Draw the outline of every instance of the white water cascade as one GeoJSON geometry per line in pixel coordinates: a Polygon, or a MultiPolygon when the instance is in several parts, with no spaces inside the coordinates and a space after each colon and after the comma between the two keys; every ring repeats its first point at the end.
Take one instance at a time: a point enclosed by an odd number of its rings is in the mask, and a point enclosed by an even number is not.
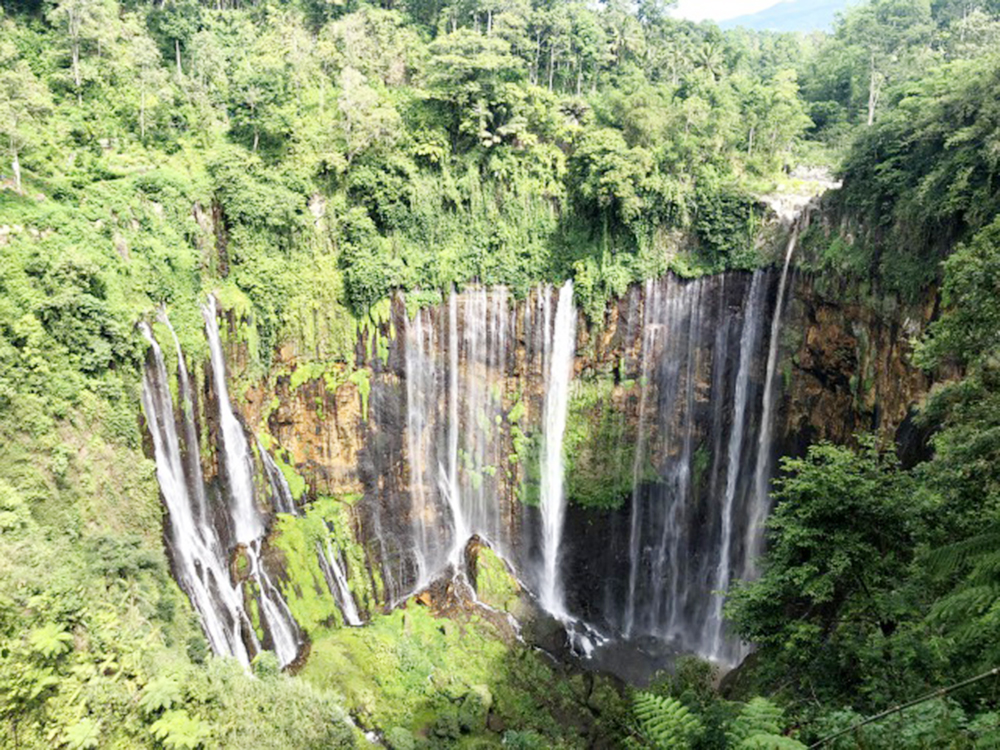
{"type": "Polygon", "coordinates": [[[272,500],[273,508],[276,513],[283,513],[293,515],[299,515],[296,503],[287,480],[273,458],[258,440],[257,446],[259,455],[263,464],[268,482],[272,490],[272,500]]]}
{"type": "Polygon", "coordinates": [[[772,448],[777,391],[776,384],[778,357],[785,294],[791,263],[802,225],[808,221],[809,216],[807,207],[793,222],[778,288],[774,312],[772,316],[770,338],[765,375],[761,425],[757,447],[754,481],[754,499],[750,515],[750,524],[755,531],[745,551],[744,566],[750,576],[756,576],[757,562],[762,552],[764,536],[764,525],[770,508],[769,481],[773,471],[772,460],[772,448]]]}
{"type": "Polygon", "coordinates": [[[573,303],[573,282],[568,280],[559,293],[549,352],[548,375],[544,406],[543,443],[541,458],[541,500],[543,569],[541,579],[540,602],[547,611],[558,617],[565,617],[565,609],[559,568],[560,552],[566,509],[564,486],[563,440],[565,431],[576,341],[576,310],[573,303]]]}
{"type": "Polygon", "coordinates": [[[770,290],[774,288],[772,272],[763,270],[751,274],[735,274],[684,281],[671,277],[648,281],[618,308],[627,321],[620,347],[636,354],[622,362],[628,378],[634,378],[634,424],[623,416],[631,458],[632,490],[625,510],[589,541],[575,541],[575,545],[600,544],[627,551],[623,556],[608,555],[599,564],[588,560],[596,553],[574,550],[571,564],[588,566],[588,576],[576,579],[587,587],[584,594],[574,590],[569,611],[581,611],[594,626],[630,639],[654,638],[678,650],[694,652],[723,663],[734,664],[743,654],[723,627],[723,592],[736,577],[745,577],[744,553],[758,532],[748,521],[754,502],[753,476],[758,439],[770,290]],[[605,583],[585,583],[603,577],[605,583]]]}
{"type": "Polygon", "coordinates": [[[235,657],[246,667],[250,662],[250,655],[243,641],[242,633],[254,634],[246,615],[240,590],[231,580],[222,544],[207,516],[200,463],[197,456],[197,443],[191,414],[190,393],[184,359],[180,356],[178,366],[181,403],[180,415],[183,422],[188,460],[184,461],[177,433],[168,375],[162,352],[149,327],[142,323],[139,327],[149,344],[153,355],[152,366],[147,366],[144,373],[142,398],[145,415],[153,441],[157,476],[163,499],[169,514],[168,534],[176,576],[199,614],[204,631],[214,652],[235,657]]]}
{"type": "MultiPolygon", "coordinates": [[[[379,335],[389,335],[388,356],[366,363],[371,377],[370,411],[358,428],[365,431],[360,467],[366,495],[356,507],[359,540],[385,582],[387,603],[394,604],[446,575],[463,575],[468,542],[477,536],[511,564],[545,609],[573,631],[624,641],[656,641],[673,650],[693,652],[731,666],[746,653],[727,631],[723,618],[724,593],[736,579],[753,576],[762,541],[780,395],[777,373],[781,322],[797,233],[792,235],[782,269],[728,274],[688,281],[672,276],[649,280],[609,307],[608,327],[580,331],[586,356],[577,357],[577,319],[571,281],[560,288],[540,287],[519,302],[504,288],[471,287],[407,316],[402,299],[394,306],[393,319],[379,335]],[[621,460],[625,480],[614,479],[612,506],[585,509],[566,494],[596,469],[604,473],[602,450],[621,460]],[[582,445],[579,455],[564,455],[569,416],[573,416],[573,445],[582,445]],[[602,433],[580,437],[580,425],[599,426],[602,433]],[[579,471],[567,485],[566,460],[579,471]],[[575,371],[586,383],[574,388],[575,371]]],[[[156,452],[158,476],[171,517],[170,536],[178,578],[201,615],[213,649],[248,662],[259,649],[243,596],[256,597],[267,643],[284,666],[296,658],[302,637],[277,585],[276,570],[264,546],[269,522],[263,510],[299,516],[298,503],[274,458],[244,430],[230,403],[215,301],[210,298],[203,310],[217,412],[219,484],[205,487],[198,454],[192,390],[181,358],[178,376],[181,407],[175,418],[161,351],[146,328],[152,351],[143,397],[156,452]],[[247,585],[231,581],[231,561],[245,556],[247,585]]],[[[315,543],[316,561],[347,625],[363,624],[350,587],[365,568],[349,564],[333,533],[315,543]]]]}
{"type": "Polygon", "coordinates": [[[509,337],[513,316],[506,289],[473,288],[460,294],[452,292],[446,306],[421,309],[405,323],[406,437],[405,444],[409,470],[410,522],[413,533],[412,554],[414,558],[416,589],[422,588],[450,564],[457,572],[468,540],[476,533],[500,551],[507,543],[501,517],[499,468],[505,459],[505,435],[500,427],[504,413],[503,396],[509,337]]]}
{"type": "Polygon", "coordinates": [[[730,433],[727,451],[727,463],[725,488],[720,516],[722,523],[719,551],[713,583],[713,604],[708,620],[708,654],[717,661],[722,660],[728,644],[724,634],[723,606],[733,570],[732,552],[733,548],[734,509],[742,463],[740,457],[744,450],[744,438],[746,430],[749,377],[750,369],[748,365],[758,346],[761,327],[757,322],[760,318],[763,305],[763,272],[757,271],[754,275],[748,295],[746,318],[741,335],[730,433]]]}
{"type": "Polygon", "coordinates": [[[207,334],[217,402],[229,503],[228,507],[236,544],[242,545],[248,561],[250,578],[259,586],[261,610],[273,643],[274,651],[282,668],[291,663],[298,654],[300,638],[297,625],[280,593],[274,585],[262,563],[260,555],[265,526],[255,501],[253,481],[253,462],[248,443],[242,427],[234,413],[229,399],[225,367],[218,327],[215,298],[211,296],[202,310],[207,334]]]}

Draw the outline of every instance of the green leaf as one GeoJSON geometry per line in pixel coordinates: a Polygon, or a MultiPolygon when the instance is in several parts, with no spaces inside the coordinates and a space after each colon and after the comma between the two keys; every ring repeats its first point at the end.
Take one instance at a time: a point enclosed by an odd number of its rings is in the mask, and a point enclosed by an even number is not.
{"type": "Polygon", "coordinates": [[[164,709],[169,709],[182,698],[181,689],[173,677],[158,677],[147,684],[139,701],[139,706],[147,716],[164,709]]]}

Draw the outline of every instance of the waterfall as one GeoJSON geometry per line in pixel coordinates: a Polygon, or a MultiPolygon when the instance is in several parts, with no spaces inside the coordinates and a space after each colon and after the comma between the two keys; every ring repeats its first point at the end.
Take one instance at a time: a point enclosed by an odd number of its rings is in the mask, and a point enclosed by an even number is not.
{"type": "Polygon", "coordinates": [[[767,502],[759,497],[757,477],[771,472],[763,456],[771,450],[777,347],[773,315],[780,315],[787,284],[788,260],[780,278],[771,269],[684,280],[669,275],[634,288],[622,305],[611,345],[628,399],[618,402],[629,411],[632,489],[602,537],[599,525],[584,525],[594,539],[563,538],[570,510],[564,487],[564,449],[576,338],[572,286],[540,288],[523,303],[511,303],[505,289],[476,287],[450,294],[444,305],[422,308],[405,322],[403,346],[406,421],[405,456],[410,478],[406,512],[412,532],[406,540],[413,572],[409,591],[420,589],[449,568],[459,570],[464,546],[473,535],[482,536],[520,569],[537,593],[541,606],[561,619],[631,638],[651,637],[730,665],[744,654],[727,633],[723,619],[724,592],[735,579],[753,576],[753,556],[767,502]],[[507,415],[514,402],[523,403],[527,421],[518,428],[539,447],[536,477],[529,461],[519,466],[530,496],[537,480],[538,511],[520,511],[516,487],[502,480],[513,443],[507,415]]]}
{"type": "MultiPolygon", "coordinates": [[[[685,280],[669,275],[630,289],[606,331],[587,331],[582,338],[594,358],[580,362],[603,394],[592,407],[590,386],[579,391],[581,416],[605,419],[614,407],[626,478],[621,507],[603,512],[601,523],[566,496],[564,454],[576,358],[577,318],[571,281],[558,289],[543,285],[519,303],[503,288],[470,287],[402,318],[391,361],[372,369],[372,431],[402,425],[366,486],[360,522],[365,544],[381,565],[389,602],[396,602],[445,574],[462,574],[467,542],[477,535],[515,567],[547,611],[599,643],[605,636],[654,640],[731,665],[745,653],[728,635],[723,618],[724,593],[735,579],[753,577],[765,519],[779,385],[777,381],[779,337],[797,231],[790,240],[783,268],[685,280]]],[[[297,503],[276,460],[243,428],[230,401],[215,301],[210,297],[203,310],[217,412],[219,483],[210,505],[201,473],[192,388],[177,343],[179,407],[175,417],[160,350],[148,329],[143,329],[152,347],[142,396],[154,439],[158,475],[171,518],[169,533],[179,580],[200,614],[213,649],[247,661],[259,650],[243,596],[255,596],[266,642],[284,666],[296,658],[302,637],[269,567],[265,544],[269,522],[263,509],[299,516],[297,503]],[[246,586],[231,581],[229,568],[234,554],[246,560],[246,586]]],[[[344,554],[330,535],[316,543],[316,560],[347,625],[363,622],[351,592],[344,554]]]]}
{"type": "Polygon", "coordinates": [[[540,602],[547,611],[557,616],[565,615],[559,568],[561,542],[566,509],[563,469],[563,440],[566,427],[570,385],[575,347],[576,310],[573,304],[573,281],[568,281],[560,290],[551,341],[544,400],[543,447],[541,457],[541,497],[543,572],[541,578],[540,602]]]}
{"type": "Polygon", "coordinates": [[[263,525],[254,502],[252,459],[242,426],[236,418],[229,401],[224,360],[218,328],[215,298],[210,296],[202,309],[209,344],[211,365],[217,402],[225,469],[229,486],[231,502],[229,508],[236,543],[247,544],[258,539],[263,534],[263,525]]]}
{"type": "Polygon", "coordinates": [[[282,667],[292,663],[298,654],[300,637],[297,626],[283,598],[271,580],[263,564],[260,556],[265,527],[255,501],[253,481],[253,460],[243,428],[233,411],[228,392],[225,365],[218,328],[215,298],[210,296],[202,309],[210,351],[210,360],[214,381],[224,460],[220,463],[225,470],[229,500],[228,508],[236,543],[242,545],[248,561],[250,578],[258,585],[262,615],[272,639],[275,653],[282,667]]]}
{"type": "Polygon", "coordinates": [[[776,395],[777,364],[785,293],[791,262],[797,242],[801,225],[808,220],[808,208],[794,222],[789,239],[777,293],[774,312],[772,316],[769,346],[764,384],[763,407],[754,476],[754,499],[750,515],[751,539],[745,550],[744,568],[751,575],[756,575],[756,563],[762,551],[764,535],[764,524],[770,507],[769,482],[772,471],[772,449],[776,395]]]}
{"type": "Polygon", "coordinates": [[[507,458],[503,400],[512,313],[506,289],[475,287],[460,293],[452,291],[446,306],[422,309],[406,321],[404,369],[406,405],[406,459],[409,472],[409,516],[412,535],[409,552],[414,564],[414,591],[425,586],[450,565],[456,571],[460,569],[465,548],[472,535],[482,536],[498,551],[507,547],[506,528],[501,521],[502,463],[507,458]]]}
{"type": "MultiPolygon", "coordinates": [[[[348,585],[346,572],[339,556],[335,554],[328,538],[324,547],[317,541],[316,546],[318,563],[331,593],[335,598],[347,624],[355,627],[363,624],[348,585]]],[[[284,513],[296,516],[301,516],[287,480],[281,470],[262,444],[258,440],[258,449],[272,493],[272,500],[275,513],[284,513]]]]}
{"type": "Polygon", "coordinates": [[[642,460],[644,455],[645,447],[648,389],[644,386],[650,376],[649,369],[652,361],[651,350],[659,328],[651,324],[650,313],[655,306],[650,303],[657,288],[652,280],[647,280],[644,285],[643,298],[646,302],[643,314],[643,325],[641,329],[641,361],[638,427],[632,471],[632,484],[629,543],[629,569],[626,608],[622,628],[625,637],[632,636],[636,610],[636,595],[640,565],[639,561],[641,546],[640,532],[642,515],[639,493],[643,468],[642,460]]]}
{"type": "Polygon", "coordinates": [[[719,550],[713,584],[714,599],[708,622],[708,653],[716,660],[722,660],[726,646],[723,627],[723,606],[726,592],[729,586],[733,565],[732,556],[734,519],[733,514],[741,465],[740,457],[744,450],[744,436],[746,427],[750,361],[757,347],[761,329],[760,323],[763,298],[762,271],[756,271],[753,277],[740,339],[739,358],[732,413],[732,426],[728,442],[725,490],[720,514],[722,523],[719,550]]]}
{"type": "Polygon", "coordinates": [[[258,452],[265,470],[266,477],[272,490],[272,500],[273,508],[276,513],[282,513],[294,515],[298,515],[296,503],[287,480],[281,470],[262,444],[258,441],[258,452]]]}
{"type": "MultiPolygon", "coordinates": [[[[739,657],[739,646],[729,641],[722,623],[723,596],[712,593],[726,588],[734,577],[746,575],[743,555],[750,541],[755,450],[759,436],[768,290],[773,288],[771,271],[762,270],[752,274],[735,274],[684,281],[671,277],[647,281],[628,308],[640,325],[630,325],[620,346],[624,355],[633,350],[637,356],[623,361],[634,381],[634,454],[631,467],[633,481],[622,528],[617,521],[582,544],[624,547],[628,554],[618,559],[609,554],[590,576],[603,578],[600,591],[573,592],[570,611],[585,611],[591,623],[629,638],[651,637],[728,664],[739,657]]],[[[574,552],[577,566],[587,559],[587,551],[574,552]]]]}
{"type": "MultiPolygon", "coordinates": [[[[170,541],[175,574],[199,615],[206,636],[214,653],[233,656],[245,666],[249,666],[250,656],[241,633],[254,634],[244,610],[241,592],[231,581],[222,545],[212,525],[207,522],[203,491],[204,483],[197,454],[197,441],[189,403],[183,403],[180,412],[184,427],[188,460],[185,465],[177,433],[167,371],[161,349],[146,323],[139,326],[150,346],[153,362],[144,369],[142,401],[154,448],[157,478],[168,513],[169,525],[167,534],[170,541]]],[[[180,392],[182,400],[190,397],[186,368],[178,345],[180,392]]]]}

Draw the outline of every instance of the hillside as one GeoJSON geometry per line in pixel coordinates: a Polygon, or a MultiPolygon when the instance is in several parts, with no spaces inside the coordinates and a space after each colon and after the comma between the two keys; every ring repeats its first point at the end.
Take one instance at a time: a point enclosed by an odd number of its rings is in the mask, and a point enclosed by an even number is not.
{"type": "Polygon", "coordinates": [[[836,15],[849,6],[851,0],[786,0],[756,13],[741,16],[720,22],[721,28],[728,29],[741,27],[759,31],[794,32],[829,31],[833,28],[836,15]]]}

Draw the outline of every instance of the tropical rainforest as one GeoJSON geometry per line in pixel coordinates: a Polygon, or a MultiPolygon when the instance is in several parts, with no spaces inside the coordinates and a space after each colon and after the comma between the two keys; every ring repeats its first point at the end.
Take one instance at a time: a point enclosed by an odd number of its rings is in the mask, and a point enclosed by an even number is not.
{"type": "MultiPolygon", "coordinates": [[[[1000,746],[1000,222],[1000,4],[994,0],[868,0],[849,6],[830,32],[769,34],[676,19],[667,0],[564,2],[557,0],[2,0],[0,24],[0,746],[12,748],[802,748],[983,748],[1000,746]],[[337,517],[350,527],[357,499],[320,487],[288,452],[275,455],[299,507],[268,522],[270,547],[286,560],[281,585],[307,645],[289,666],[261,647],[248,665],[214,651],[176,570],[143,391],[153,330],[172,369],[186,359],[202,391],[213,395],[201,307],[210,293],[221,308],[232,396],[243,422],[275,420],[283,405],[246,406],[260,388],[348,389],[365,411],[378,408],[369,360],[396,326],[391,308],[403,294],[410,317],[461,289],[505,288],[513,301],[570,281],[582,331],[596,341],[629,290],[652,279],[744,278],[782,263],[769,195],[814,193],[813,172],[839,181],[813,203],[790,273],[850,306],[896,322],[910,369],[927,384],[906,420],[908,451],[876,418],[833,441],[815,430],[794,443],[775,470],[763,550],[750,575],[724,585],[726,626],[747,648],[737,666],[683,653],[649,679],[632,683],[540,642],[495,614],[543,621],[521,581],[495,554],[480,553],[476,581],[481,609],[420,594],[392,602],[362,543],[338,538],[365,624],[350,628],[330,595],[317,596],[305,563],[337,517]],[[179,343],[167,345],[166,312],[179,343]]],[[[629,502],[634,470],[583,466],[584,442],[596,457],[631,433],[614,420],[575,425],[574,404],[610,403],[612,388],[645,386],[611,371],[574,394],[565,444],[570,500],[605,511],[629,502]]],[[[503,413],[520,455],[539,454],[538,442],[519,430],[520,402],[503,413]]],[[[690,447],[692,466],[711,465],[710,447],[690,447]]],[[[212,431],[204,429],[200,448],[210,466],[212,431]]],[[[277,445],[263,428],[258,454],[277,445]]],[[[249,557],[229,560],[235,581],[249,557]]]]}

